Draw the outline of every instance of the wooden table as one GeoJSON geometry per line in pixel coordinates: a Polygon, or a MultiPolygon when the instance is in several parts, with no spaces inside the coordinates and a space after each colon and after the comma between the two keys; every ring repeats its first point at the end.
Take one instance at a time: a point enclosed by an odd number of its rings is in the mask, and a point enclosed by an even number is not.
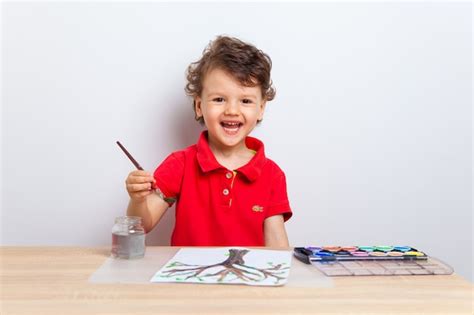
{"type": "Polygon", "coordinates": [[[434,314],[473,314],[473,284],[456,275],[442,276],[345,277],[332,278],[333,286],[329,288],[265,287],[256,287],[240,285],[160,284],[145,285],[133,284],[98,284],[87,281],[91,274],[99,268],[109,255],[109,248],[43,247],[0,247],[0,264],[1,268],[0,287],[0,315],[23,314],[27,315],[46,314],[50,315],[85,314],[237,314],[434,314]]]}

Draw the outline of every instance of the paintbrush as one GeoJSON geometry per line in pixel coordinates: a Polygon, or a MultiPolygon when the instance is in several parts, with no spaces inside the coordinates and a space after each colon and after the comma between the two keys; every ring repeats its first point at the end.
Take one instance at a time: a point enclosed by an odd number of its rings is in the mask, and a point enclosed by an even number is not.
{"type": "MultiPolygon", "coordinates": [[[[122,144],[118,141],[116,141],[117,144],[121,149],[127,156],[135,166],[138,170],[144,170],[143,168],[133,157],[122,144]]],[[[152,189],[156,189],[156,187],[154,183],[152,183],[152,189]]]]}

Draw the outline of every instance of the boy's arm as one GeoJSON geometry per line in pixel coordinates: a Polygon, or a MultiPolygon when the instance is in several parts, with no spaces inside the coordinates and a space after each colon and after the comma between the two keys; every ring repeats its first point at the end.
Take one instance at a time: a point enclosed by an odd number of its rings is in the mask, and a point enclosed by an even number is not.
{"type": "Polygon", "coordinates": [[[160,220],[163,215],[169,207],[168,203],[159,197],[157,193],[151,193],[144,198],[140,200],[130,199],[130,201],[127,210],[127,216],[138,216],[142,218],[142,223],[144,227],[146,233],[150,232],[160,220]]]}
{"type": "Polygon", "coordinates": [[[269,217],[264,220],[264,230],[265,246],[270,247],[289,247],[289,243],[284,224],[284,220],[283,215],[275,215],[270,217],[269,217]]]}

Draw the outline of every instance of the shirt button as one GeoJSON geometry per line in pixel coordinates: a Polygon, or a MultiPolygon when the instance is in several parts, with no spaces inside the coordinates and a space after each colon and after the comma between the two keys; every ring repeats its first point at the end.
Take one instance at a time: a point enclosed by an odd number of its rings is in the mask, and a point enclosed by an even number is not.
{"type": "Polygon", "coordinates": [[[223,194],[227,196],[229,194],[229,190],[228,189],[224,189],[223,192],[223,194]]]}
{"type": "Polygon", "coordinates": [[[228,172],[227,174],[226,172],[226,177],[227,179],[231,179],[233,176],[234,175],[230,172],[228,172]]]}

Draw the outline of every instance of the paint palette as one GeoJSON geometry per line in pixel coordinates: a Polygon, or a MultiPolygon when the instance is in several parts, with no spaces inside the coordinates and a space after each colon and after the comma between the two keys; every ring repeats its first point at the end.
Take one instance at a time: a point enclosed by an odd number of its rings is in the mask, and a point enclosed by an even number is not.
{"type": "Polygon", "coordinates": [[[412,247],[408,246],[312,246],[308,247],[295,247],[294,254],[296,258],[308,264],[312,264],[327,276],[368,276],[399,275],[445,275],[453,273],[453,269],[448,265],[419,251],[412,247]]]}
{"type": "Polygon", "coordinates": [[[425,260],[429,257],[424,253],[416,249],[409,246],[325,246],[321,247],[304,247],[311,252],[310,259],[313,260],[320,260],[324,261],[333,260],[392,260],[394,259],[399,260],[403,260],[407,259],[411,260],[416,259],[423,259],[425,260]]]}

